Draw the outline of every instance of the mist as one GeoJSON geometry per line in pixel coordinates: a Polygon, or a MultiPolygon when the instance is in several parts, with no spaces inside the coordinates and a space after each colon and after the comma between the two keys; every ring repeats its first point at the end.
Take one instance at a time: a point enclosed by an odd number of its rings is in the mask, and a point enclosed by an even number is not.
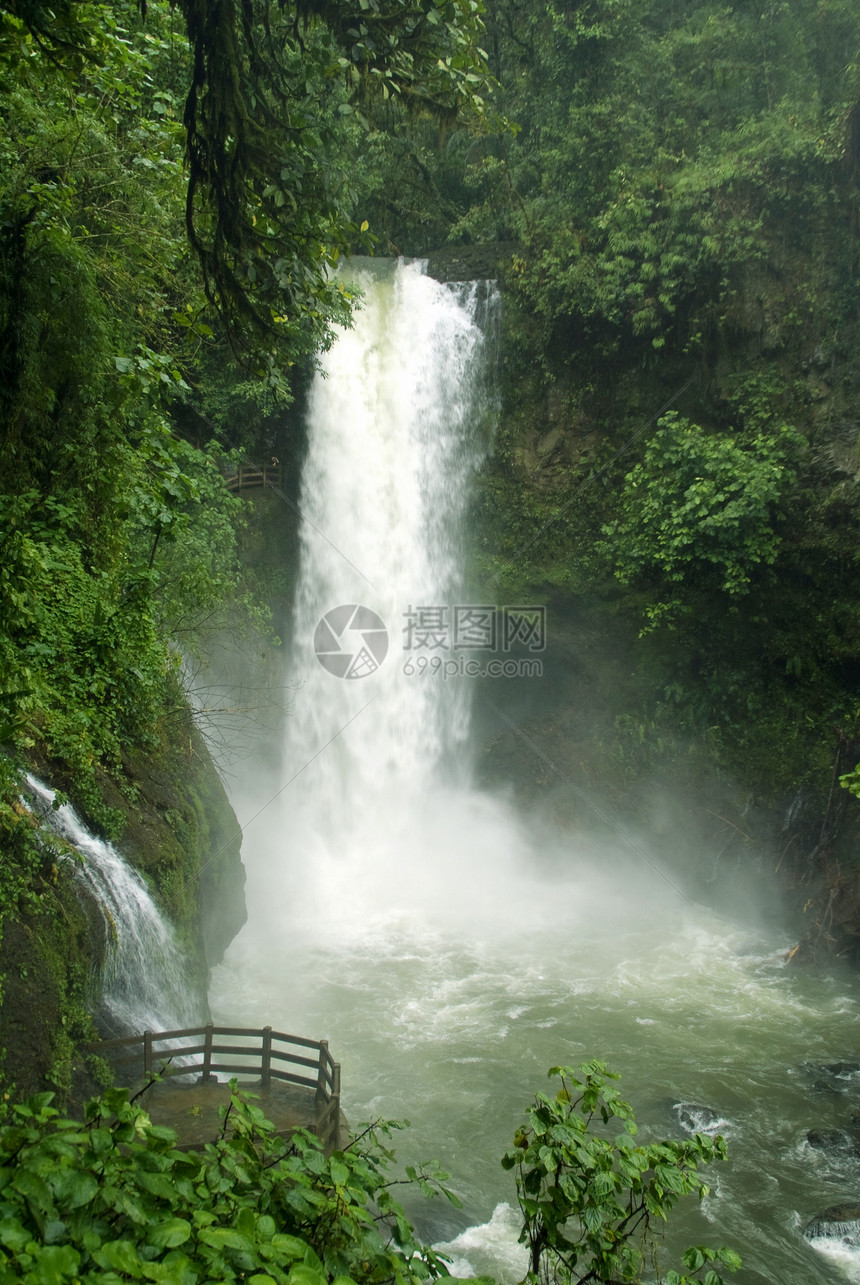
{"type": "Polygon", "coordinates": [[[470,653],[480,664],[503,651],[507,628],[519,630],[519,657],[535,645],[540,621],[528,604],[490,603],[465,584],[465,516],[471,480],[490,445],[491,297],[473,287],[452,289],[426,279],[416,264],[356,271],[366,299],[354,325],[326,355],[310,399],[308,454],[302,488],[302,559],[285,680],[292,700],[277,753],[249,759],[233,783],[233,801],[243,827],[249,920],[211,977],[210,1003],[217,1022],[264,1024],[313,1038],[326,1037],[343,1068],[344,1104],[352,1125],[379,1116],[413,1122],[399,1149],[405,1160],[437,1157],[450,1172],[465,1208],[409,1207],[424,1236],[453,1246],[460,1271],[492,1271],[502,1283],[518,1279],[513,1187],[498,1162],[549,1067],[599,1056],[615,1069],[644,1129],[656,1137],[684,1131],[675,1106],[691,1102],[725,1123],[731,1154],[703,1207],[685,1211],[670,1235],[670,1247],[713,1241],[740,1249],[746,1282],[842,1279],[799,1234],[815,1203],[827,1204],[827,1178],[803,1141],[806,1130],[838,1112],[833,1102],[810,1106],[807,1064],[844,1057],[853,1046],[857,1010],[835,977],[812,977],[787,970],[788,931],[757,912],[751,884],[705,898],[715,876],[679,823],[685,804],[654,789],[654,830],[629,831],[577,794],[579,824],[564,823],[564,809],[477,781],[472,715],[481,680],[418,667],[418,656],[455,653],[457,638],[485,643],[470,653]]]}

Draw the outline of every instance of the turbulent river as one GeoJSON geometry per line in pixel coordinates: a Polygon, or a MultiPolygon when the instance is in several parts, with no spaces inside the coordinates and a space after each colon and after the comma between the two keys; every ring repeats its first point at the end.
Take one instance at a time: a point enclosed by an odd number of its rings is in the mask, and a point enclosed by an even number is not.
{"type": "Polygon", "coordinates": [[[682,1136],[684,1128],[715,1128],[728,1138],[729,1161],[711,1170],[711,1196],[673,1215],[662,1254],[667,1268],[688,1243],[728,1244],[742,1253],[744,1285],[860,1281],[860,1258],[852,1249],[811,1245],[802,1229],[822,1208],[860,1195],[860,1162],[847,1152],[826,1153],[808,1145],[807,1130],[843,1127],[860,1108],[860,1071],[826,1069],[850,1061],[857,1047],[858,993],[853,976],[792,971],[783,961],[791,940],[772,920],[710,909],[620,841],[601,844],[542,826],[469,782],[470,710],[481,697],[481,678],[444,677],[419,659],[487,659],[504,650],[504,618],[491,641],[486,593],[477,599],[464,582],[464,530],[472,479],[488,448],[492,421],[493,291],[485,286],[445,287],[403,264],[353,270],[366,298],[355,324],[326,355],[311,398],[302,499],[302,560],[288,678],[292,708],[279,752],[256,762],[234,791],[245,832],[249,920],[211,980],[214,1020],[326,1037],[343,1065],[344,1105],[352,1125],[377,1116],[411,1121],[397,1143],[402,1162],[439,1159],[465,1207],[420,1202],[408,1207],[425,1238],[447,1245],[458,1275],[487,1273],[506,1283],[522,1277],[513,1181],[498,1163],[548,1067],[598,1056],[619,1072],[645,1137],[682,1136]]]}

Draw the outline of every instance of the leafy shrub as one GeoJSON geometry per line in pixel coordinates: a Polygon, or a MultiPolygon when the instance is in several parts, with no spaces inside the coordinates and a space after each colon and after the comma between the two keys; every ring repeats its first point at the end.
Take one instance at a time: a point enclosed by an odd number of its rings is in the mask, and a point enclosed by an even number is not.
{"type": "MultiPolygon", "coordinates": [[[[398,1125],[377,1123],[327,1158],[313,1136],[300,1130],[284,1141],[253,1102],[238,1093],[234,1082],[219,1137],[198,1152],[181,1151],[172,1130],[154,1125],[124,1090],[111,1089],[88,1105],[83,1122],[61,1118],[46,1092],[12,1108],[13,1122],[0,1130],[0,1282],[23,1280],[38,1285],[63,1285],[67,1281],[150,1281],[173,1285],[244,1280],[251,1285],[377,1285],[416,1285],[448,1274],[444,1258],[419,1241],[390,1189],[404,1182],[459,1203],[443,1184],[448,1175],[437,1170],[407,1167],[404,1178],[391,1179],[387,1171],[394,1155],[383,1142],[398,1125]]],[[[515,1172],[524,1225],[521,1240],[530,1247],[528,1282],[639,1281],[650,1221],[663,1219],[684,1194],[706,1195],[697,1165],[725,1156],[724,1142],[697,1134],[692,1140],[633,1146],[636,1129],[631,1108],[607,1082],[617,1077],[595,1060],[576,1069],[551,1068],[562,1084],[554,1099],[539,1093],[502,1164],[515,1172]],[[599,1126],[620,1120],[622,1134],[602,1137],[599,1126]]],[[[683,1256],[692,1277],[669,1272],[666,1285],[723,1285],[711,1264],[722,1263],[732,1271],[741,1261],[731,1250],[694,1247],[683,1256]]]]}
{"type": "MultiPolygon", "coordinates": [[[[516,1172],[517,1192],[524,1219],[521,1242],[528,1246],[530,1265],[527,1281],[563,1282],[639,1282],[651,1223],[664,1221],[679,1199],[691,1193],[702,1199],[709,1190],[698,1174],[698,1164],[725,1158],[725,1141],[697,1134],[691,1139],[634,1146],[632,1139],[637,1130],[632,1110],[608,1081],[618,1079],[600,1060],[574,1067],[552,1067],[548,1073],[562,1082],[554,1097],[539,1093],[527,1113],[527,1122],[515,1135],[513,1148],[503,1157],[503,1166],[516,1172]],[[603,1136],[599,1127],[620,1120],[623,1132],[603,1136]]],[[[709,1264],[722,1263],[732,1271],[741,1263],[733,1250],[693,1247],[684,1254],[684,1265],[697,1275],[689,1276],[672,1271],[666,1277],[667,1285],[682,1285],[700,1278],[704,1285],[722,1285],[722,1279],[709,1264]]]]}
{"type": "MultiPolygon", "coordinates": [[[[198,1153],[179,1150],[172,1130],[153,1125],[143,1110],[129,1100],[126,1090],[112,1090],[88,1105],[84,1122],[61,1118],[46,1092],[13,1109],[14,1121],[0,1132],[0,1280],[56,1285],[69,1281],[152,1281],[167,1285],[193,1285],[199,1281],[247,1281],[252,1285],[324,1285],[328,1282],[393,1282],[409,1285],[447,1273],[433,1250],[418,1244],[384,1174],[391,1155],[381,1140],[391,1126],[372,1127],[345,1149],[325,1158],[316,1139],[301,1130],[286,1141],[275,1134],[259,1107],[233,1091],[220,1136],[198,1153]]],[[[441,1189],[441,1175],[412,1170],[406,1175],[431,1194],[441,1189]]]]}
{"type": "Polygon", "coordinates": [[[782,496],[794,478],[789,456],[798,434],[786,427],[776,434],[759,433],[747,444],[729,435],[709,433],[672,411],[659,420],[658,429],[646,447],[644,460],[627,473],[620,501],[620,517],[604,526],[605,547],[621,584],[644,583],[652,588],[652,600],[646,612],[653,623],[678,611],[690,588],[737,598],[748,592],[755,567],[774,564],[781,542],[777,519],[782,496]]]}

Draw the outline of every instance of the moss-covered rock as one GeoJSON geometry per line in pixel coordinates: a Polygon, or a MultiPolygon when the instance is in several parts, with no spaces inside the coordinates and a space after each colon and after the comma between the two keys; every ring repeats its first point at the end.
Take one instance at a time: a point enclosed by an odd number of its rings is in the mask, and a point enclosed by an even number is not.
{"type": "Polygon", "coordinates": [[[78,1050],[81,1043],[97,1037],[89,1009],[95,1000],[104,945],[104,934],[98,910],[69,869],[53,864],[43,890],[41,908],[32,907],[4,921],[0,941],[0,1037],[2,1052],[2,1080],[8,1094],[22,1098],[47,1087],[55,1090],[62,1101],[74,1095],[87,1079],[86,1065],[78,1050]]]}
{"type": "MultiPolygon", "coordinates": [[[[64,1100],[79,1097],[97,1085],[98,1066],[89,1064],[80,1047],[97,1037],[91,1014],[98,1010],[100,972],[110,930],[86,885],[24,816],[16,834],[7,831],[2,840],[21,849],[4,853],[4,863],[24,871],[16,899],[4,907],[0,936],[0,1046],[3,1050],[2,1077],[8,1089],[22,1096],[50,1086],[64,1100]]],[[[115,844],[126,861],[142,873],[163,913],[175,924],[192,963],[189,984],[204,1004],[209,970],[245,921],[244,872],[240,859],[241,831],[213,761],[189,711],[184,706],[165,725],[157,753],[130,752],[124,760],[122,776],[96,773],[101,800],[122,830],[115,844]]],[[[75,795],[75,784],[65,764],[40,759],[32,765],[47,783],[66,792],[84,816],[87,809],[75,795]]]]}
{"type": "Polygon", "coordinates": [[[126,817],[126,827],[119,846],[126,859],[150,879],[157,898],[188,943],[200,967],[199,983],[205,987],[207,969],[220,960],[226,947],[245,922],[244,873],[240,855],[242,832],[205,742],[188,713],[165,741],[163,757],[135,754],[126,761],[127,775],[135,790],[131,801],[113,793],[106,782],[105,792],[126,817]]]}

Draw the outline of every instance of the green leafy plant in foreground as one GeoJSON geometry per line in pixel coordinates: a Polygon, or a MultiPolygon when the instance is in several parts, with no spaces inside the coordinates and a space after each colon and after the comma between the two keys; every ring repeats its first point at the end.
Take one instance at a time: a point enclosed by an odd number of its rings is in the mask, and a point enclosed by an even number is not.
{"type": "MultiPolygon", "coordinates": [[[[68,1282],[150,1281],[170,1285],[242,1281],[257,1285],[419,1285],[449,1274],[443,1257],[420,1242],[391,1190],[403,1183],[459,1203],[444,1185],[447,1175],[435,1169],[407,1167],[402,1178],[388,1176],[393,1154],[384,1143],[397,1124],[375,1124],[326,1158],[315,1137],[299,1130],[287,1141],[277,1135],[259,1107],[237,1091],[234,1082],[219,1136],[198,1152],[179,1150],[173,1130],[156,1126],[124,1090],[112,1089],[87,1105],[84,1122],[61,1118],[47,1092],[11,1108],[10,1122],[0,1129],[0,1285],[19,1280],[31,1285],[63,1285],[68,1282]]],[[[699,1135],[689,1141],[633,1146],[633,1112],[608,1082],[616,1077],[599,1061],[577,1068],[552,1068],[562,1085],[554,1098],[539,1093],[502,1164],[515,1172],[530,1260],[526,1282],[639,1282],[652,1219],[662,1221],[682,1195],[707,1193],[696,1166],[725,1155],[724,1142],[699,1135]],[[624,1126],[621,1135],[602,1137],[598,1129],[614,1119],[624,1126]]],[[[722,1285],[713,1265],[739,1266],[740,1258],[729,1250],[694,1247],[683,1256],[690,1275],[668,1272],[665,1285],[722,1285]]]]}
{"type": "MultiPolygon", "coordinates": [[[[326,1157],[314,1137],[300,1130],[284,1141],[253,1102],[233,1091],[220,1136],[198,1153],[179,1150],[172,1130],[154,1125],[124,1090],[113,1090],[88,1105],[84,1122],[61,1118],[47,1092],[13,1108],[13,1122],[0,1130],[0,1282],[22,1281],[40,1285],[61,1285],[70,1280],[114,1285],[126,1281],[151,1281],[169,1285],[246,1280],[251,1285],[347,1285],[351,1281],[412,1285],[448,1273],[435,1251],[419,1244],[391,1190],[386,1170],[393,1156],[382,1141],[394,1125],[371,1126],[345,1149],[326,1157]]],[[[406,1177],[430,1195],[444,1190],[442,1173],[413,1169],[406,1177]]]]}
{"type": "MultiPolygon", "coordinates": [[[[518,1198],[524,1221],[520,1239],[529,1250],[528,1282],[640,1282],[652,1223],[663,1223],[678,1200],[691,1193],[702,1199],[710,1190],[697,1173],[699,1164],[725,1158],[725,1141],[699,1134],[688,1140],[634,1145],[633,1138],[637,1130],[631,1107],[609,1082],[618,1079],[600,1060],[573,1067],[552,1067],[548,1075],[561,1081],[554,1097],[539,1092],[527,1113],[527,1122],[515,1135],[513,1147],[502,1160],[504,1168],[515,1170],[518,1198]],[[622,1132],[599,1131],[615,1120],[621,1124],[622,1132]]],[[[694,1247],[685,1252],[682,1262],[691,1275],[668,1272],[665,1285],[684,1285],[695,1280],[707,1285],[723,1285],[715,1266],[721,1264],[734,1272],[741,1258],[731,1250],[694,1247]]]]}

